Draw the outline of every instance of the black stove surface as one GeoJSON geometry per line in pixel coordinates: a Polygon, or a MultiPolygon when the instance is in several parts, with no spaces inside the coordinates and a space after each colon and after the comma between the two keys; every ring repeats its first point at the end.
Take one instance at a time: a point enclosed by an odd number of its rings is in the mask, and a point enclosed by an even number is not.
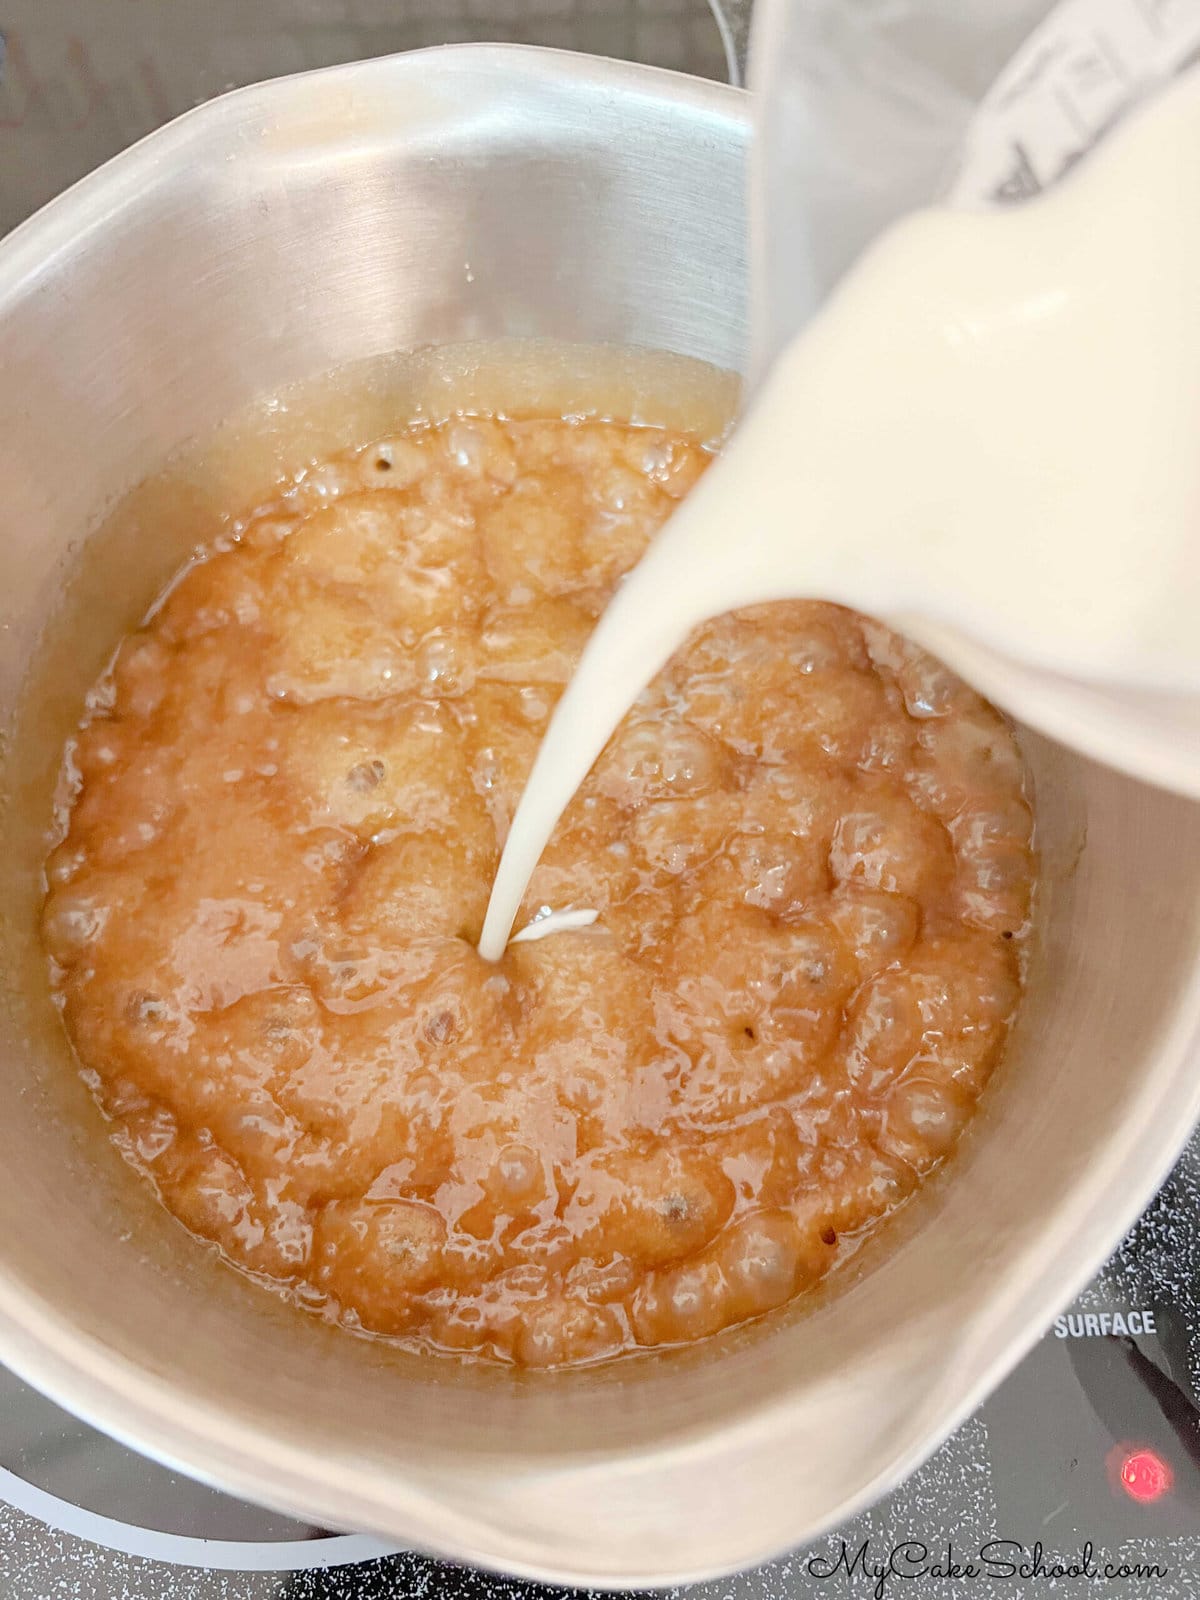
{"type": "MultiPolygon", "coordinates": [[[[1115,1600],[1200,1600],[1200,1138],[1197,1134],[1158,1197],[1110,1262],[997,1392],[909,1481],[879,1505],[805,1550],[738,1577],[677,1591],[693,1600],[789,1600],[802,1596],[908,1596],[912,1600],[1108,1596],[1115,1600]]],[[[77,1421],[0,1369],[0,1595],[5,1600],[415,1600],[527,1600],[556,1592],[441,1564],[360,1536],[335,1535],[241,1503],[157,1466],[77,1421]]]]}

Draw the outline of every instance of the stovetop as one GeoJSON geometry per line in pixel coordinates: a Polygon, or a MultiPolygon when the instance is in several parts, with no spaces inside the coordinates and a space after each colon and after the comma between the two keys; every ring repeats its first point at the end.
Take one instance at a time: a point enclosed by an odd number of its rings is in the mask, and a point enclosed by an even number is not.
{"type": "MultiPolygon", "coordinates": [[[[1200,1600],[1200,1135],[1195,1137],[1162,1192],[1108,1265],[991,1399],[898,1492],[810,1548],[747,1574],[681,1591],[696,1600],[793,1600],[802,1596],[908,1596],[912,1600],[968,1600],[972,1596],[1200,1600]]],[[[514,39],[642,59],[714,76],[737,74],[750,0],[611,0],[162,0],[4,0],[0,12],[0,234],[77,176],[150,128],[225,87],[280,72],[451,39],[514,39]]],[[[238,1502],[145,1460],[70,1417],[0,1368],[0,1600],[418,1600],[522,1600],[555,1592],[452,1567],[368,1539],[316,1529],[238,1502]]],[[[1161,30],[1164,0],[1140,0],[1150,24],[1161,30]]],[[[1166,0],[1175,14],[1200,0],[1166,0]]]]}
{"type": "MultiPolygon", "coordinates": [[[[1158,1197],[1110,1262],[997,1392],[908,1482],[879,1505],[807,1549],[755,1571],[677,1592],[694,1600],[796,1600],[802,1596],[910,1596],[910,1600],[1106,1596],[1116,1600],[1200,1600],[1200,1138],[1197,1134],[1158,1197]]],[[[332,1534],[244,1504],[155,1465],[79,1422],[0,1369],[0,1567],[3,1600],[379,1600],[519,1600],[555,1591],[451,1567],[364,1537],[332,1534]]]]}

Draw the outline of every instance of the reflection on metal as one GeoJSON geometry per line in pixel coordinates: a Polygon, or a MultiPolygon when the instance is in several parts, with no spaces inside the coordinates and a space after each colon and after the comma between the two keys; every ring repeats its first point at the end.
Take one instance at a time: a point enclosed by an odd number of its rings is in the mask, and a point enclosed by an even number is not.
{"type": "Polygon", "coordinates": [[[240,1540],[206,1539],[143,1528],[90,1512],[35,1487],[0,1468],[0,1500],[53,1529],[117,1553],[174,1566],[194,1567],[219,1572],[287,1572],[326,1568],[376,1560],[397,1553],[397,1547],[364,1535],[333,1535],[307,1540],[240,1540]]]}
{"type": "Polygon", "coordinates": [[[156,1562],[222,1571],[281,1572],[319,1569],[374,1560],[393,1553],[397,1547],[365,1536],[331,1534],[231,1497],[160,1465],[77,1420],[0,1366],[0,1501],[37,1519],[48,1528],[111,1551],[156,1562]]]}
{"type": "Polygon", "coordinates": [[[470,42],[518,43],[579,51],[670,68],[703,77],[740,82],[751,0],[353,0],[308,0],[300,7],[292,0],[210,0],[190,5],[85,4],[82,0],[8,0],[0,36],[0,234],[109,156],[195,105],[237,86],[301,70],[440,44],[470,42]]]}

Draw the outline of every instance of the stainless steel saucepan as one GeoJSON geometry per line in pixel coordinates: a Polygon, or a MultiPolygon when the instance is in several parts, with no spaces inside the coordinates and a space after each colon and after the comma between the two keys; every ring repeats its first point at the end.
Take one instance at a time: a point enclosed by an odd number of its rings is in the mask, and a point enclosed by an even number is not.
{"type": "Polygon", "coordinates": [[[0,244],[0,714],[3,718],[0,1069],[0,1360],[102,1428],[227,1489],[329,1526],[372,1530],[462,1560],[552,1580],[612,1586],[694,1579],[749,1565],[806,1539],[896,1484],[978,1403],[1096,1268],[1152,1195],[1200,1109],[1200,810],[1031,739],[1044,854],[1043,949],[1016,1043],[957,1159],[822,1298],[709,1345],[591,1372],[525,1376],[406,1356],[304,1319],[188,1241],[111,1149],[66,1053],[33,933],[44,822],[57,753],[103,650],[144,605],[172,555],[150,514],[77,607],[76,649],[59,650],[55,694],[24,695],[28,665],[60,613],[103,511],[186,439],[205,435],[252,399],[328,369],[410,346],[517,335],[662,348],[736,367],[744,326],[743,166],[748,128],[738,92],[650,70],[535,51],[465,47],[371,62],[249,88],[192,112],[89,177],[0,244]]]}

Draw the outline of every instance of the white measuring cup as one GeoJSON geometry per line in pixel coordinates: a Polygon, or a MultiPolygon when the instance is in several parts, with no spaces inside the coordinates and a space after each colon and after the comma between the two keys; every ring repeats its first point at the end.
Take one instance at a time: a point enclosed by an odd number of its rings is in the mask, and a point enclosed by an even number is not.
{"type": "MultiPolygon", "coordinates": [[[[959,0],[757,0],[749,82],[755,94],[756,137],[751,172],[752,295],[749,388],[756,389],[777,357],[871,241],[906,212],[939,201],[970,208],[1020,205],[1053,187],[1123,116],[1200,56],[1200,7],[1188,0],[988,0],[987,6],[962,5],[959,0]]],[[[1200,798],[1200,701],[1192,694],[1090,681],[1037,669],[948,628],[939,635],[926,626],[921,639],[992,699],[1055,738],[1148,780],[1200,798]]]]}
{"type": "MultiPolygon", "coordinates": [[[[871,242],[901,216],[934,204],[973,208],[1018,204],[1048,189],[1133,107],[1186,64],[1200,48],[1200,7],[1121,0],[1073,0],[1050,9],[1043,0],[991,0],[987,7],[963,7],[958,0],[760,0],[750,62],[757,126],[752,175],[752,340],[748,389],[759,414],[730,450],[741,463],[810,444],[761,425],[774,391],[758,393],[821,303],[871,242]]],[[[752,527],[739,545],[739,484],[721,463],[666,527],[603,616],[552,720],[506,842],[481,939],[480,953],[495,960],[503,950],[532,869],[566,804],[637,694],[697,624],[724,610],[794,593],[873,609],[868,584],[847,582],[835,559],[818,583],[811,563],[802,576],[809,588],[789,588],[793,575],[756,557],[752,527]],[[686,572],[687,602],[655,607],[654,593],[677,595],[686,572]]],[[[1101,760],[1200,798],[1200,695],[1133,671],[1109,684],[1096,671],[1106,659],[1091,641],[1088,673],[1073,675],[1085,658],[1040,637],[1041,653],[1003,648],[1019,640],[947,623],[958,611],[896,610],[880,609],[1016,717],[1101,760]]],[[[1060,441],[1048,410],[1042,439],[1057,464],[1060,441]]],[[[880,527],[878,557],[885,564],[887,529],[880,527]]],[[[938,477],[941,458],[929,457],[928,471],[938,477]]],[[[1103,491],[1092,507],[1112,511],[1103,491]]]]}
{"type": "Polygon", "coordinates": [[[1049,189],[1127,112],[1200,54],[1200,8],[1190,0],[989,0],[986,5],[963,5],[960,0],[756,0],[749,77],[754,99],[755,142],[751,167],[752,345],[748,377],[751,389],[869,243],[905,213],[938,201],[971,208],[1019,204],[1049,189]]]}

